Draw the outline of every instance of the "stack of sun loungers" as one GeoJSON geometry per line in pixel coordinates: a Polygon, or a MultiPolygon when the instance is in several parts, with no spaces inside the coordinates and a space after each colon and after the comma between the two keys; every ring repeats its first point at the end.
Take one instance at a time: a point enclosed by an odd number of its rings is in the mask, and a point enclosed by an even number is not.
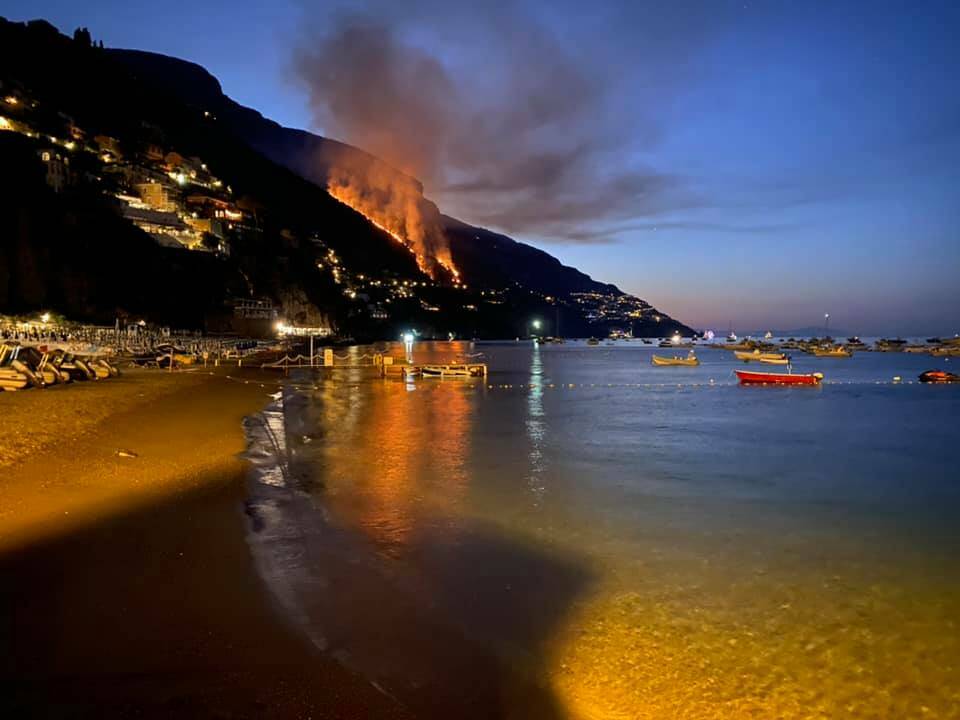
{"type": "Polygon", "coordinates": [[[0,344],[0,390],[9,391],[33,387],[42,388],[51,385],[74,381],[99,380],[119,375],[118,369],[104,358],[92,355],[82,356],[59,350],[48,350],[42,347],[26,346],[14,343],[0,344]]]}

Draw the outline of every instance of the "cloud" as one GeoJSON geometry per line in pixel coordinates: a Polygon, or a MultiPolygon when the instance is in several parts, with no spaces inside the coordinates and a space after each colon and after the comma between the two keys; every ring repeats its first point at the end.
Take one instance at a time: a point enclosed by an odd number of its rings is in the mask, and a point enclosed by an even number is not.
{"type": "MultiPolygon", "coordinates": [[[[415,0],[411,3],[368,2],[309,17],[293,55],[295,75],[306,89],[315,124],[326,134],[362,148],[423,181],[426,194],[440,203],[446,212],[508,232],[574,241],[598,223],[612,224],[698,204],[679,177],[641,163],[642,150],[660,142],[663,131],[659,114],[669,100],[679,68],[661,63],[658,74],[637,73],[635,48],[605,47],[601,39],[612,24],[636,19],[629,4],[611,6],[597,26],[585,21],[582,32],[568,21],[556,28],[549,18],[572,10],[504,2],[485,3],[474,10],[445,8],[442,3],[415,0]],[[624,69],[641,84],[628,89],[621,83],[624,69]]],[[[647,55],[672,55],[693,43],[705,27],[703,11],[665,19],[644,19],[635,32],[637,43],[648,41],[647,55]]]]}
{"type": "Polygon", "coordinates": [[[650,232],[689,231],[705,233],[760,235],[776,234],[795,229],[799,225],[790,223],[746,224],[742,225],[708,222],[678,221],[651,221],[643,223],[634,223],[612,227],[598,228],[586,228],[568,233],[564,239],[573,243],[592,244],[614,243],[620,235],[631,233],[650,232]]]}

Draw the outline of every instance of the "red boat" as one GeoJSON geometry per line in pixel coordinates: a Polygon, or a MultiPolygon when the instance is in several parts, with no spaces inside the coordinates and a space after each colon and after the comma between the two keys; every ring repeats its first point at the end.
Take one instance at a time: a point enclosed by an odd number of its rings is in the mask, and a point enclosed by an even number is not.
{"type": "Polygon", "coordinates": [[[960,383],[960,375],[940,370],[931,370],[923,373],[919,376],[920,382],[929,383],[960,383]]]}
{"type": "Polygon", "coordinates": [[[741,384],[765,384],[784,385],[819,385],[823,378],[823,373],[801,374],[756,372],[736,370],[735,372],[741,384]]]}

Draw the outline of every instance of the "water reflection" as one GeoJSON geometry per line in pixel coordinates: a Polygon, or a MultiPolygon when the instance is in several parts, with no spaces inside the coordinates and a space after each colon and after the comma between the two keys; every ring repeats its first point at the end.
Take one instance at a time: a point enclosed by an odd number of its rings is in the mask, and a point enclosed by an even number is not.
{"type": "Polygon", "coordinates": [[[331,492],[328,500],[333,514],[351,526],[361,529],[377,546],[380,553],[399,558],[414,537],[425,525],[443,523],[449,526],[461,511],[460,504],[470,479],[465,465],[469,456],[475,382],[418,380],[408,377],[404,380],[388,379],[352,385],[334,381],[324,383],[319,400],[333,434],[323,448],[322,469],[331,492]]]}
{"type": "Polygon", "coordinates": [[[527,436],[530,442],[529,459],[529,469],[527,481],[535,506],[539,506],[545,490],[544,477],[546,466],[544,447],[546,436],[546,424],[544,414],[544,399],[543,362],[539,343],[535,343],[533,347],[528,384],[529,391],[527,404],[526,425],[527,436]]]}
{"type": "MultiPolygon", "coordinates": [[[[286,402],[287,433],[319,436],[297,450],[319,520],[291,502],[275,504],[266,522],[287,525],[271,537],[283,543],[285,596],[318,643],[393,691],[415,695],[414,705],[439,717],[534,717],[523,702],[534,696],[540,713],[583,717],[946,717],[960,702],[960,637],[954,630],[960,602],[956,571],[958,490],[946,451],[960,442],[951,388],[877,387],[875,379],[906,373],[892,364],[915,359],[872,356],[836,367],[862,385],[826,386],[821,393],[758,393],[731,386],[642,389],[625,383],[661,381],[664,375],[650,368],[649,350],[600,352],[524,345],[487,350],[504,385],[489,391],[476,381],[385,380],[342,373],[300,403],[286,402]]],[[[426,347],[416,344],[416,361],[460,361],[474,349],[457,343],[426,347]]],[[[734,367],[727,354],[706,352],[690,376],[720,377],[734,367]]]]}

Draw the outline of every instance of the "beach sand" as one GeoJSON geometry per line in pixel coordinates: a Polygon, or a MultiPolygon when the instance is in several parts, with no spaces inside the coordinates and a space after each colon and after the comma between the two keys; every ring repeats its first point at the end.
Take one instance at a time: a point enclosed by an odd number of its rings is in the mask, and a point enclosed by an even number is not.
{"type": "Polygon", "coordinates": [[[241,418],[259,410],[276,388],[276,379],[253,372],[228,379],[222,369],[187,373],[134,370],[112,380],[0,395],[0,668],[0,714],[4,717],[55,717],[390,718],[407,716],[392,700],[315,649],[281,619],[253,567],[246,541],[244,440],[241,418]],[[132,450],[136,457],[117,456],[118,449],[132,450]]]}

